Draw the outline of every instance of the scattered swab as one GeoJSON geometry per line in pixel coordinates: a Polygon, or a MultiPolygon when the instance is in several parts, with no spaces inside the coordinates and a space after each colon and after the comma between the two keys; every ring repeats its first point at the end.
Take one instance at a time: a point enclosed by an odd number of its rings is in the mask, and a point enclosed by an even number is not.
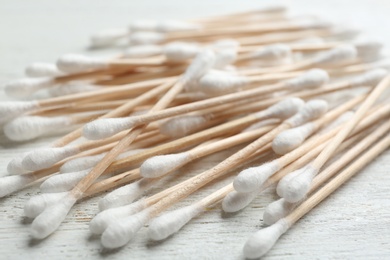
{"type": "MultiPolygon", "coordinates": [[[[381,126],[374,131],[369,135],[364,138],[357,144],[347,152],[340,158],[325,169],[318,175],[314,178],[313,183],[308,193],[308,195],[315,191],[328,180],[334,175],[343,167],[356,157],[367,149],[371,145],[375,142],[382,136],[390,129],[390,123],[386,123],[381,126]]],[[[288,215],[289,212],[300,203],[291,203],[287,202],[284,198],[282,198],[270,204],[266,207],[264,213],[263,218],[264,224],[271,225],[280,219],[288,215]]],[[[342,148],[337,151],[345,149],[348,146],[343,143],[342,148]]],[[[357,137],[362,139],[362,135],[358,135],[357,137]]],[[[357,138],[351,138],[355,142],[357,138]]],[[[348,145],[350,140],[347,141],[348,145]]]]}
{"type": "Polygon", "coordinates": [[[382,152],[390,146],[390,136],[387,136],[378,143],[367,152],[359,158],[355,160],[352,164],[345,169],[336,177],[310,197],[286,217],[280,220],[271,226],[260,230],[252,235],[247,241],[244,246],[244,255],[248,258],[258,258],[266,254],[273,246],[282,234],[286,232],[290,227],[313,208],[321,202],[350,178],[382,152]]]}
{"type": "MultiPolygon", "coordinates": [[[[285,180],[288,184],[288,179],[292,177],[290,173],[305,165],[317,155],[321,152],[325,144],[317,145],[319,143],[328,140],[336,134],[339,129],[333,129],[332,131],[328,132],[319,138],[314,138],[303,145],[293,152],[297,157],[291,158],[292,160],[309,151],[313,152],[308,153],[278,172],[267,180],[262,187],[252,192],[240,192],[234,191],[229,193],[224,199],[222,203],[223,210],[227,212],[235,212],[244,208],[262,191],[266,188],[278,182],[280,186],[285,180]],[[313,150],[313,146],[317,147],[313,150]]],[[[390,114],[390,106],[386,106],[379,109],[375,109],[375,113],[370,111],[371,116],[361,122],[352,134],[355,134],[371,126],[390,114]]],[[[286,157],[289,156],[287,153],[286,157]]]]}
{"type": "Polygon", "coordinates": [[[277,188],[278,195],[284,198],[289,202],[296,202],[302,199],[310,188],[311,183],[313,179],[318,173],[320,169],[326,162],[332,154],[337,148],[340,143],[344,140],[366,113],[367,111],[379,97],[383,91],[385,91],[389,84],[390,77],[386,76],[370,94],[361,106],[357,111],[352,119],[346,124],[344,129],[341,130],[324,149],[320,154],[314,161],[314,162],[303,170],[297,170],[301,173],[294,178],[286,185],[281,186],[277,188]]]}

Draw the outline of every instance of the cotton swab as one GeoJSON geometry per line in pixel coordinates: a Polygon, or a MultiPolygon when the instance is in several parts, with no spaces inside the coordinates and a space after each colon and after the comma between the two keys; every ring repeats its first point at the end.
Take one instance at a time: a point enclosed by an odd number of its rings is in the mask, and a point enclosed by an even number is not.
{"type": "MultiPolygon", "coordinates": [[[[371,145],[375,142],[382,136],[390,129],[390,123],[385,123],[376,129],[371,133],[364,138],[357,144],[343,155],[340,159],[333,163],[325,169],[318,175],[313,179],[313,183],[307,195],[309,195],[316,190],[334,175],[343,167],[356,157],[367,149],[371,145]]],[[[268,225],[274,224],[278,220],[287,215],[292,209],[296,207],[299,203],[290,203],[286,201],[283,198],[268,205],[265,210],[263,218],[264,222],[268,225]]],[[[362,133],[355,137],[363,138],[362,133]]],[[[343,150],[345,146],[343,142],[342,148],[337,150],[343,150]]],[[[350,143],[348,139],[348,141],[344,143],[350,143]]],[[[358,139],[356,138],[350,138],[353,139],[358,139]]]]}
{"type": "MultiPolygon", "coordinates": [[[[32,228],[32,235],[37,238],[42,238],[46,237],[56,230],[67,214],[75,202],[82,197],[83,194],[91,185],[106,169],[125,148],[147,127],[145,125],[129,131],[129,132],[83,179],[70,191],[69,196],[64,198],[68,200],[69,204],[61,204],[54,206],[48,208],[44,211],[33,221],[32,228]],[[52,219],[52,215],[49,213],[53,210],[57,211],[58,215],[63,214],[56,219],[52,219]]],[[[183,75],[173,86],[153,107],[151,111],[162,109],[167,106],[174,98],[177,94],[183,90],[185,84],[190,81],[195,79],[200,76],[212,66],[215,58],[213,52],[207,50],[199,54],[183,75]]]]}
{"type": "Polygon", "coordinates": [[[102,138],[125,129],[134,127],[138,125],[186,113],[219,105],[230,102],[238,101],[253,97],[255,95],[262,95],[278,90],[287,89],[292,86],[297,87],[302,85],[308,88],[311,87],[316,87],[319,82],[323,83],[322,78],[317,82],[317,76],[314,80],[312,75],[303,74],[303,75],[295,79],[277,84],[271,87],[264,87],[257,89],[245,91],[238,93],[230,94],[188,104],[166,109],[160,112],[133,117],[117,119],[100,119],[85,125],[84,130],[84,136],[90,139],[102,138]],[[109,131],[100,130],[99,135],[95,135],[95,129],[101,129],[108,124],[110,127],[109,131]]]}
{"type": "MultiPolygon", "coordinates": [[[[255,131],[241,134],[207,145],[197,148],[192,149],[191,151],[182,153],[180,154],[152,157],[144,162],[141,167],[141,175],[154,178],[164,175],[193,160],[225,148],[229,146],[248,141],[248,138],[253,139],[253,135],[263,134],[265,130],[269,130],[269,126],[264,126],[255,131]],[[160,158],[169,159],[174,159],[161,164],[160,158]]],[[[276,117],[285,118],[296,113],[303,104],[302,100],[296,99],[288,99],[278,103],[264,111],[258,113],[266,118],[271,118],[276,117]]],[[[110,200],[110,205],[114,203],[111,198],[110,200]]]]}
{"type": "Polygon", "coordinates": [[[365,153],[361,156],[329,182],[295,209],[286,217],[280,220],[271,226],[263,229],[253,234],[247,241],[244,246],[244,255],[248,258],[257,258],[266,254],[273,246],[282,234],[284,233],[295,223],[312,209],[331,194],[344,183],[381,153],[389,147],[390,143],[390,136],[387,136],[380,141],[365,153]]]}
{"type": "Polygon", "coordinates": [[[305,124],[295,128],[292,128],[283,132],[276,136],[272,143],[272,147],[275,153],[281,155],[285,154],[293,150],[303,143],[308,137],[319,130],[323,126],[329,123],[334,120],[343,113],[350,109],[354,106],[359,103],[367,96],[361,95],[341,105],[336,109],[332,111],[327,114],[321,119],[311,122],[305,124]]]}
{"type": "Polygon", "coordinates": [[[186,181],[188,184],[180,186],[175,192],[168,195],[152,206],[117,224],[115,223],[111,224],[105,231],[102,236],[102,242],[105,247],[113,248],[122,246],[127,243],[144,224],[157,213],[170,206],[174,203],[182,199],[213,180],[221,176],[229,170],[246,161],[246,157],[251,155],[260,147],[268,143],[275,134],[284,129],[291,127],[291,125],[298,124],[312,117],[318,116],[324,108],[323,104],[316,102],[309,102],[303,109],[288,121],[275,128],[271,131],[250,144],[238,152],[229,157],[214,167],[186,181]],[[121,234],[117,233],[124,228],[127,230],[121,234]]]}
{"type": "MultiPolygon", "coordinates": [[[[252,167],[245,170],[239,173],[235,179],[233,183],[235,190],[239,192],[252,192],[261,188],[261,187],[268,178],[288,164],[301,155],[300,150],[295,154],[291,154],[288,156],[278,158],[271,162],[262,165],[257,167],[252,167]]],[[[318,129],[325,124],[328,123],[336,118],[346,111],[352,108],[364,100],[365,96],[360,96],[355,98],[323,116],[322,118],[318,119],[312,123],[307,123],[312,125],[313,129],[318,129]]],[[[286,130],[277,135],[272,143],[273,150],[275,147],[275,141],[281,134],[290,132],[290,130],[286,130]]],[[[285,139],[294,138],[293,136],[290,136],[285,139]]],[[[281,147],[276,151],[280,151],[282,147],[281,147]]],[[[289,146],[284,152],[289,150],[289,146]]],[[[278,145],[282,146],[279,142],[278,145]]],[[[318,139],[317,142],[321,142],[318,139]]],[[[293,129],[298,129],[296,128],[290,128],[293,129]]],[[[304,126],[308,124],[302,125],[304,126]]]]}
{"type": "Polygon", "coordinates": [[[60,129],[65,127],[69,127],[73,125],[84,123],[96,118],[102,114],[96,114],[89,116],[68,116],[52,117],[30,116],[19,117],[12,121],[6,124],[3,128],[5,135],[10,139],[16,141],[24,141],[33,139],[46,134],[53,131],[53,129],[60,129]]]}
{"type": "MultiPolygon", "coordinates": [[[[286,176],[291,172],[305,165],[317,155],[321,152],[325,144],[317,146],[312,152],[307,154],[300,158],[270,177],[264,184],[261,188],[253,192],[249,192],[241,193],[234,191],[228,194],[224,199],[222,203],[223,210],[226,212],[235,212],[240,210],[247,206],[258,194],[266,188],[276,183],[286,176]]],[[[390,111],[390,106],[385,106],[378,109],[376,109],[372,112],[370,111],[371,116],[361,122],[352,134],[358,133],[364,129],[369,127],[376,123],[380,120],[389,115],[390,111]]],[[[327,132],[324,136],[319,137],[323,140],[319,140],[319,138],[314,138],[303,145],[293,152],[296,156],[300,156],[299,150],[303,153],[305,153],[312,150],[313,144],[316,145],[317,142],[321,142],[330,138],[336,134],[339,129],[334,129],[330,132],[327,132]]]]}
{"type": "Polygon", "coordinates": [[[341,130],[324,149],[311,165],[310,165],[293,179],[286,185],[279,185],[277,190],[279,195],[284,198],[289,202],[296,202],[303,198],[309,189],[311,182],[314,177],[336,149],[339,144],[344,140],[366,113],[367,111],[379,97],[383,91],[385,91],[389,84],[390,78],[389,76],[386,76],[370,94],[361,106],[357,111],[351,121],[346,124],[344,129],[341,130]]]}

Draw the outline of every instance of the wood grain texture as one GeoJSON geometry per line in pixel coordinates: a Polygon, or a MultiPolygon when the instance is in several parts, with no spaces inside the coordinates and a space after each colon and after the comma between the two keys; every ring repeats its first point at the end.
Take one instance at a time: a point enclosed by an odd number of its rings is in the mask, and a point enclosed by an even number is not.
{"type": "MultiPolygon", "coordinates": [[[[146,229],[142,229],[138,237],[120,250],[110,252],[103,250],[98,237],[91,237],[88,228],[88,222],[97,211],[98,197],[86,200],[76,205],[58,231],[44,241],[31,241],[28,232],[30,222],[22,217],[24,203],[37,192],[37,187],[32,187],[0,200],[0,259],[98,259],[242,259],[242,247],[248,236],[262,226],[261,218],[264,207],[277,197],[271,188],[257,198],[248,208],[234,215],[221,214],[220,205],[194,220],[176,235],[160,243],[152,243],[146,239],[146,229]]],[[[9,1],[0,0],[0,31],[2,35],[0,42],[0,83],[22,77],[24,67],[34,61],[54,61],[61,53],[82,52],[90,34],[102,28],[122,26],[128,24],[130,20],[142,18],[185,18],[247,9],[275,1],[254,2],[249,0],[233,1],[181,1],[175,0],[157,1],[102,1],[88,0],[75,2],[62,0],[55,1],[45,0],[26,1],[20,0],[9,1]]],[[[390,174],[390,151],[387,151],[328,199],[306,216],[285,234],[265,259],[390,259],[390,202],[389,198],[390,174]]],[[[343,22],[348,21],[365,30],[390,46],[388,11],[390,7],[390,2],[385,0],[342,1],[334,0],[321,1],[297,0],[290,3],[296,13],[314,13],[343,22]]],[[[3,146],[0,152],[0,174],[6,174],[6,164],[17,154],[48,143],[54,138],[46,138],[33,143],[14,146],[3,146]]],[[[188,165],[182,172],[191,176],[214,165],[232,152],[226,151],[188,165]]],[[[185,205],[223,186],[228,180],[209,186],[177,205],[185,205]]],[[[5,100],[4,94],[0,92],[0,99],[5,100]]],[[[110,52],[92,52],[97,55],[110,52]]]]}

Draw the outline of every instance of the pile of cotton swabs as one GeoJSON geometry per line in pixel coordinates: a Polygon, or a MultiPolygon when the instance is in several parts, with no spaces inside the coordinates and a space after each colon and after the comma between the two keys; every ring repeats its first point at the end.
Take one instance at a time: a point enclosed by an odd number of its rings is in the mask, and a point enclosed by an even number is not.
{"type": "Polygon", "coordinates": [[[41,194],[30,198],[25,207],[25,216],[35,219],[31,225],[32,238],[43,239],[55,232],[70,210],[79,200],[109,191],[99,202],[99,212],[90,223],[90,232],[101,235],[102,245],[107,248],[124,247],[146,223],[151,240],[162,240],[178,231],[193,218],[202,214],[207,209],[221,202],[224,212],[234,212],[244,209],[266,188],[274,185],[281,199],[266,206],[263,219],[268,226],[251,236],[243,248],[247,258],[257,258],[269,251],[278,238],[303,216],[390,145],[390,104],[386,93],[390,77],[385,67],[387,63],[381,55],[381,43],[355,37],[358,33],[354,30],[334,26],[312,16],[289,17],[283,7],[265,9],[188,21],[134,21],[128,29],[107,30],[92,36],[94,47],[118,46],[122,41],[130,39],[130,46],[126,51],[108,58],[89,57],[75,54],[61,56],[56,64],[36,63],[26,67],[29,78],[8,82],[4,91],[11,97],[22,99],[18,101],[1,102],[0,109],[4,135],[9,141],[29,141],[66,128],[69,132],[50,145],[16,157],[8,165],[9,176],[1,178],[0,195],[4,197],[31,184],[40,184],[41,194]],[[231,151],[231,155],[212,167],[175,185],[164,184],[168,187],[154,195],[149,191],[172,174],[186,174],[181,168],[188,163],[224,150],[231,151]],[[228,177],[232,172],[238,174],[232,183],[185,207],[166,213],[167,209],[211,183],[228,177]],[[229,148],[241,147],[236,153],[229,148]],[[245,165],[250,168],[236,172],[245,165]]]}

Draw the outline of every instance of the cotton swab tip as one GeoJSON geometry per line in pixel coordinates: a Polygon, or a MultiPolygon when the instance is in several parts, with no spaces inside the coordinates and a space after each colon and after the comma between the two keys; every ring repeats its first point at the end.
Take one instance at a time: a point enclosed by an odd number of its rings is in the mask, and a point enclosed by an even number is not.
{"type": "Polygon", "coordinates": [[[83,129],[83,136],[90,140],[97,140],[109,137],[116,134],[120,132],[131,128],[135,126],[135,121],[130,118],[106,118],[102,119],[98,119],[86,124],[83,129]]]}
{"type": "Polygon", "coordinates": [[[263,222],[267,225],[272,225],[289,214],[291,211],[296,205],[297,204],[287,202],[284,198],[282,198],[269,204],[265,209],[263,215],[263,222]]]}
{"type": "Polygon", "coordinates": [[[149,225],[148,232],[148,237],[153,240],[157,241],[162,240],[173,234],[177,232],[187,223],[193,218],[202,212],[203,208],[195,204],[176,210],[172,211],[162,215],[157,218],[153,219],[149,225]]]}
{"type": "Polygon", "coordinates": [[[272,148],[274,152],[280,155],[283,155],[293,150],[303,143],[306,139],[309,136],[313,133],[315,129],[313,124],[311,123],[307,123],[307,124],[294,128],[286,130],[277,135],[274,139],[272,143],[272,148]]]}
{"type": "Polygon", "coordinates": [[[60,225],[65,218],[68,213],[77,200],[72,195],[68,194],[57,203],[47,208],[39,215],[35,219],[32,223],[31,228],[31,233],[32,237],[38,239],[42,239],[48,236],[54,232],[60,225]]]}
{"type": "Polygon", "coordinates": [[[24,207],[24,212],[25,216],[30,218],[34,218],[44,211],[47,207],[51,206],[58,202],[69,193],[67,192],[62,192],[58,193],[42,193],[42,194],[31,197],[24,207]]]}
{"type": "Polygon", "coordinates": [[[260,189],[261,187],[268,178],[280,169],[279,164],[275,161],[271,161],[273,162],[266,163],[260,166],[256,167],[252,167],[241,171],[238,175],[234,180],[233,185],[235,190],[239,192],[253,192],[260,189]]]}
{"type": "Polygon", "coordinates": [[[108,64],[107,60],[106,59],[98,58],[87,57],[87,56],[76,54],[68,54],[61,56],[57,61],[57,66],[61,71],[69,73],[76,73],[91,70],[96,70],[103,69],[107,68],[108,64]]]}
{"type": "Polygon", "coordinates": [[[288,80],[284,82],[289,88],[297,90],[315,88],[319,87],[323,85],[327,82],[329,81],[329,75],[325,70],[317,69],[312,69],[295,78],[288,80]]]}
{"type": "Polygon", "coordinates": [[[265,115],[268,118],[278,118],[282,120],[290,117],[294,115],[304,107],[305,103],[302,99],[292,97],[294,98],[287,98],[266,109],[264,112],[259,112],[257,115],[261,117],[265,115]]]}
{"type": "Polygon", "coordinates": [[[22,79],[13,81],[8,83],[4,86],[4,90],[7,95],[11,97],[18,98],[24,98],[29,96],[36,91],[42,89],[49,87],[54,85],[56,83],[50,78],[25,78],[27,79],[22,79]]]}
{"type": "Polygon", "coordinates": [[[62,75],[61,70],[60,72],[55,64],[39,62],[35,62],[37,63],[33,63],[26,67],[25,72],[27,76],[32,77],[54,77],[62,75]]]}
{"type": "Polygon", "coordinates": [[[184,152],[183,153],[163,155],[157,156],[152,157],[144,161],[140,168],[140,172],[142,177],[149,178],[155,178],[160,177],[168,173],[173,171],[188,162],[189,158],[190,160],[188,153],[184,152]]]}
{"type": "Polygon", "coordinates": [[[60,161],[79,152],[79,150],[77,147],[69,146],[67,147],[43,148],[31,152],[24,158],[22,162],[22,166],[24,169],[34,171],[47,168],[60,161]]]}
{"type": "Polygon", "coordinates": [[[199,129],[200,129],[209,122],[206,117],[199,115],[190,115],[188,116],[181,116],[170,119],[160,125],[160,133],[167,136],[174,138],[182,137],[199,129]]]}
{"type": "Polygon", "coordinates": [[[283,219],[269,227],[265,228],[258,231],[251,236],[247,241],[244,246],[243,250],[245,258],[253,259],[258,258],[266,254],[274,245],[281,235],[287,231],[289,227],[288,223],[283,219]]]}
{"type": "Polygon", "coordinates": [[[230,213],[232,212],[236,212],[244,208],[251,203],[258,193],[258,191],[252,192],[247,192],[243,193],[235,191],[232,191],[226,195],[222,202],[222,209],[226,212],[230,213]]]}
{"type": "Polygon", "coordinates": [[[121,247],[127,244],[130,240],[134,238],[137,232],[146,224],[149,219],[149,212],[144,210],[144,211],[110,224],[107,228],[103,233],[101,239],[101,244],[106,248],[112,249],[121,247]]]}
{"type": "Polygon", "coordinates": [[[28,175],[13,175],[11,176],[7,176],[0,178],[0,198],[8,195],[21,189],[27,185],[28,184],[34,181],[34,178],[28,175]]]}
{"type": "Polygon", "coordinates": [[[115,208],[111,208],[103,211],[96,215],[91,221],[89,226],[90,230],[93,234],[102,234],[111,223],[117,222],[121,219],[139,212],[146,208],[146,204],[144,200],[140,200],[135,203],[115,208]]]}

